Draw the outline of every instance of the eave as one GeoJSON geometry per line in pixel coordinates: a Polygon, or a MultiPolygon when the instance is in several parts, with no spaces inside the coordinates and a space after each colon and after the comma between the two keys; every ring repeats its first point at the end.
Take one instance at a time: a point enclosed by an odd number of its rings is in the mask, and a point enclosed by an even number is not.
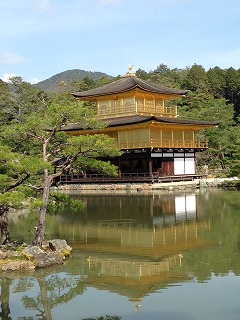
{"type": "Polygon", "coordinates": [[[103,121],[108,125],[102,129],[84,129],[78,124],[70,124],[62,127],[62,131],[67,132],[74,135],[79,134],[85,134],[104,133],[122,130],[129,130],[133,129],[137,127],[145,127],[156,126],[160,128],[180,128],[183,130],[187,130],[191,129],[195,131],[209,128],[218,126],[220,122],[211,122],[192,120],[173,118],[167,118],[151,116],[133,116],[129,117],[117,118],[111,119],[107,119],[103,121]]]}

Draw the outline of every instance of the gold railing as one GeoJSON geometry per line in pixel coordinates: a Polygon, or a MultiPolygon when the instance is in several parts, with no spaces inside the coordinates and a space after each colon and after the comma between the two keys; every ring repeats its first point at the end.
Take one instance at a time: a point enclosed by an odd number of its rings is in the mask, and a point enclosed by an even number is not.
{"type": "Polygon", "coordinates": [[[132,114],[149,114],[158,116],[175,117],[177,116],[177,106],[168,107],[158,106],[151,105],[146,103],[141,105],[139,105],[136,103],[127,103],[123,105],[105,106],[101,106],[98,110],[98,114],[95,116],[99,117],[104,118],[115,116],[120,116],[132,114]]]}
{"type": "Polygon", "coordinates": [[[208,147],[208,145],[207,141],[193,140],[173,140],[175,141],[164,139],[160,140],[156,139],[150,139],[150,141],[144,141],[124,142],[119,142],[118,144],[118,148],[123,149],[145,148],[193,148],[197,148],[204,149],[208,147]]]}
{"type": "Polygon", "coordinates": [[[193,140],[170,140],[164,139],[160,140],[156,139],[151,139],[151,147],[158,147],[160,143],[161,145],[161,147],[164,148],[207,148],[208,146],[208,145],[207,141],[193,140]]]}

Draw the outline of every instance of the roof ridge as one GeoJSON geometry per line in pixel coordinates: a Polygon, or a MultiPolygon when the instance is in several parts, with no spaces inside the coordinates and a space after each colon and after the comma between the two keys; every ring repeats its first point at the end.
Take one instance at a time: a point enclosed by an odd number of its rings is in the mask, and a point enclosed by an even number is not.
{"type": "Polygon", "coordinates": [[[189,90],[183,90],[170,88],[162,86],[158,84],[141,79],[136,76],[131,76],[127,77],[123,77],[110,83],[103,85],[103,86],[87,90],[80,92],[75,92],[71,93],[73,96],[81,98],[94,97],[121,93],[129,91],[134,89],[137,87],[144,91],[148,92],[152,92],[157,94],[176,95],[180,96],[186,94],[189,90]]]}

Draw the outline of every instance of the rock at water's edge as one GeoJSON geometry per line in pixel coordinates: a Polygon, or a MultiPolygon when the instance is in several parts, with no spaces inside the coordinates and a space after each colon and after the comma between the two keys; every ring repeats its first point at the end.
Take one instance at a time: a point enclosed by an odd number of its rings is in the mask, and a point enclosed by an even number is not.
{"type": "Polygon", "coordinates": [[[33,270],[37,268],[41,268],[48,267],[54,265],[58,265],[64,263],[66,257],[70,256],[72,249],[65,240],[57,239],[49,241],[44,241],[42,248],[36,247],[38,246],[23,245],[16,247],[13,245],[0,246],[0,271],[16,271],[33,270]]]}

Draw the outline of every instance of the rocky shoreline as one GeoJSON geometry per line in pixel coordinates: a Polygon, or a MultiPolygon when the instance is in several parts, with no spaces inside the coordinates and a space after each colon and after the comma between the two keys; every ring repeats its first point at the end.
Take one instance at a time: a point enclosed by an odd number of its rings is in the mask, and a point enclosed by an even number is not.
{"type": "Polygon", "coordinates": [[[28,245],[23,243],[11,242],[5,245],[0,245],[0,272],[15,271],[27,271],[34,270],[38,268],[43,268],[55,265],[63,264],[67,258],[71,255],[72,248],[68,245],[65,240],[56,239],[49,241],[44,241],[41,248],[34,246],[28,245]]]}

